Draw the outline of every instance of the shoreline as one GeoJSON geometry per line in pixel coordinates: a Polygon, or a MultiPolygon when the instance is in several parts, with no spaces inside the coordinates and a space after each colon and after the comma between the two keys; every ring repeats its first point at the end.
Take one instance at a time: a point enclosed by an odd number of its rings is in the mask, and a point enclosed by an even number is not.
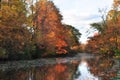
{"type": "MultiPolygon", "coordinates": [[[[52,65],[62,63],[64,64],[65,63],[79,62],[83,57],[86,59],[94,58],[97,56],[95,55],[84,53],[78,53],[78,54],[72,57],[64,57],[50,58],[45,58],[30,60],[24,60],[14,61],[0,62],[0,71],[4,71],[14,69],[29,68],[36,67],[40,67],[46,65],[52,65]]],[[[115,64],[115,66],[114,64],[112,70],[119,67],[118,61],[115,59],[114,58],[115,64]]]]}

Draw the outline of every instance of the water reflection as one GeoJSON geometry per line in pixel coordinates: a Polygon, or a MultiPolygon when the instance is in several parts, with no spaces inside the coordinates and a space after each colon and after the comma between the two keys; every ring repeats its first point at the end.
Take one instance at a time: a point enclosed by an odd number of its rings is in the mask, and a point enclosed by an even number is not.
{"type": "MultiPolygon", "coordinates": [[[[88,67],[88,63],[87,62],[83,57],[78,67],[78,69],[76,73],[77,76],[78,77],[73,80],[98,80],[98,77],[95,77],[92,73],[91,75],[90,68],[88,67]]],[[[99,78],[99,80],[100,80],[100,79],[99,78]]]]}
{"type": "Polygon", "coordinates": [[[2,72],[0,70],[0,80],[72,80],[72,76],[75,72],[77,65],[72,65],[68,63],[69,64],[64,64],[60,63],[58,64],[50,65],[46,65],[41,67],[37,67],[28,69],[11,70],[10,71],[2,72]]]}
{"type": "Polygon", "coordinates": [[[78,61],[80,60],[72,60],[68,62],[64,63],[51,64],[35,67],[28,68],[16,69],[10,70],[12,69],[10,69],[6,71],[0,71],[0,80],[110,80],[111,78],[116,76],[116,70],[112,69],[112,67],[114,63],[115,62],[110,59],[95,59],[97,58],[86,59],[82,58],[82,60],[78,61]]]}

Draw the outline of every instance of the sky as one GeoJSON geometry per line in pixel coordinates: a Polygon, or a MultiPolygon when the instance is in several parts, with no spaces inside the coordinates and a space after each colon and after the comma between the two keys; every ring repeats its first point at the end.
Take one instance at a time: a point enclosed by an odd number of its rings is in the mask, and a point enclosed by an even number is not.
{"type": "Polygon", "coordinates": [[[101,16],[102,14],[98,11],[101,10],[102,10],[106,12],[110,10],[112,8],[112,4],[113,0],[52,0],[56,6],[58,8],[59,8],[61,15],[62,13],[63,18],[62,22],[66,24],[72,25],[73,26],[78,29],[79,29],[79,30],[82,35],[80,39],[81,44],[82,43],[86,43],[87,39],[88,41],[87,37],[94,36],[92,35],[96,32],[94,30],[90,28],[90,24],[95,22],[99,22],[102,21],[101,16]]]}

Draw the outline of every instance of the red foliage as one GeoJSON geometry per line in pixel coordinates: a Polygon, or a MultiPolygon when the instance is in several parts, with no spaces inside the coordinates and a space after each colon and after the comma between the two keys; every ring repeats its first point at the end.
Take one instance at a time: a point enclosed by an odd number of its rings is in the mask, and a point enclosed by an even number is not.
{"type": "Polygon", "coordinates": [[[57,44],[56,45],[57,49],[56,53],[59,54],[66,54],[67,52],[68,51],[63,48],[68,46],[66,42],[63,40],[58,40],[57,44]]]}

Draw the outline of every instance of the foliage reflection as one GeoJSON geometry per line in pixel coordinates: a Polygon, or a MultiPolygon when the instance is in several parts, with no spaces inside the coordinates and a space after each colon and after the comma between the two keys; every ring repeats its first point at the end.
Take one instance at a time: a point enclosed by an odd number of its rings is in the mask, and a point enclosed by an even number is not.
{"type": "Polygon", "coordinates": [[[97,57],[93,59],[86,59],[85,61],[83,60],[82,59],[81,64],[79,64],[80,62],[76,60],[71,60],[70,62],[66,63],[51,64],[42,66],[41,67],[25,68],[17,70],[13,69],[15,70],[1,71],[0,72],[0,80],[72,80],[76,79],[76,76],[79,80],[78,76],[83,76],[82,74],[84,73],[81,73],[81,75],[76,74],[76,73],[78,69],[78,68],[82,68],[81,72],[84,68],[85,71],[83,71],[89,74],[89,76],[90,76],[96,80],[98,80],[98,78],[102,78],[102,80],[109,80],[117,75],[116,73],[117,71],[114,67],[113,69],[114,63],[114,61],[110,59],[106,59],[98,58],[97,57]],[[90,71],[87,71],[88,70],[90,71]],[[95,77],[96,76],[98,77],[95,77]]]}

